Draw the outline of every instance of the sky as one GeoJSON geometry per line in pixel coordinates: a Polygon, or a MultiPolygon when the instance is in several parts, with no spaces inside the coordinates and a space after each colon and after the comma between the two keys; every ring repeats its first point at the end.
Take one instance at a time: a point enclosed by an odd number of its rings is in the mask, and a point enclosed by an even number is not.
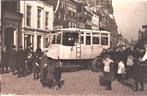
{"type": "Polygon", "coordinates": [[[133,40],[137,40],[138,32],[139,28],[140,30],[142,26],[143,25],[147,24],[147,0],[112,0],[114,10],[114,14],[115,18],[118,28],[118,32],[120,33],[130,41],[133,40]]]}

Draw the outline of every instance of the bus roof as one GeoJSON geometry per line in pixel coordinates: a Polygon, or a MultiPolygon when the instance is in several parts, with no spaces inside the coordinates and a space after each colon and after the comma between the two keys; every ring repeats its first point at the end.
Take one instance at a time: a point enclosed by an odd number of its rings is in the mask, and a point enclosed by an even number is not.
{"type": "Polygon", "coordinates": [[[66,32],[70,32],[68,31],[75,32],[87,32],[85,33],[90,32],[99,32],[106,33],[110,34],[111,32],[110,31],[102,30],[96,30],[86,29],[72,28],[65,28],[61,29],[56,29],[48,31],[50,32],[56,32],[60,31],[64,32],[62,31],[66,32]]]}

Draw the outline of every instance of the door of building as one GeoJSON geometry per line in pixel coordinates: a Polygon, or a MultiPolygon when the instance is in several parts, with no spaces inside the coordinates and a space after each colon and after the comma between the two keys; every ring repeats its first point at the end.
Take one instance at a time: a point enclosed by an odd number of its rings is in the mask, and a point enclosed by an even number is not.
{"type": "Polygon", "coordinates": [[[9,28],[5,28],[4,37],[4,45],[6,46],[8,54],[9,53],[11,53],[13,48],[14,42],[14,30],[16,29],[12,28],[8,27],[9,28]]]}

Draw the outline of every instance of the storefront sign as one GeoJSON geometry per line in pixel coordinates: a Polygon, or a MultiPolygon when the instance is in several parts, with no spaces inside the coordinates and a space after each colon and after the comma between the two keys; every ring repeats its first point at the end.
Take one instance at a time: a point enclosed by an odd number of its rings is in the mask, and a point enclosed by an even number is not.
{"type": "Polygon", "coordinates": [[[63,25],[58,25],[53,27],[55,29],[62,29],[63,27],[63,25]]]}

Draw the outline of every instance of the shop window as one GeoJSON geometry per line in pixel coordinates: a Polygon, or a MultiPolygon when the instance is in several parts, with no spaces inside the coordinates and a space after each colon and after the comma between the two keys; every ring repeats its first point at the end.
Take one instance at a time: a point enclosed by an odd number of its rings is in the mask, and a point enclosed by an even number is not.
{"type": "Polygon", "coordinates": [[[37,27],[40,28],[41,26],[41,9],[39,7],[37,11],[38,12],[37,15],[38,16],[37,23],[37,27]]]}
{"type": "Polygon", "coordinates": [[[48,28],[49,17],[49,13],[47,12],[46,12],[45,19],[45,24],[47,30],[48,28]]]}
{"type": "Polygon", "coordinates": [[[34,43],[34,36],[33,35],[29,35],[25,34],[24,39],[25,40],[24,43],[24,47],[25,49],[29,47],[29,46],[33,47],[34,43]]]}
{"type": "Polygon", "coordinates": [[[41,36],[37,36],[37,47],[41,48],[41,36]]]}
{"type": "Polygon", "coordinates": [[[26,22],[27,26],[31,26],[31,6],[27,6],[27,11],[26,22]]]}

